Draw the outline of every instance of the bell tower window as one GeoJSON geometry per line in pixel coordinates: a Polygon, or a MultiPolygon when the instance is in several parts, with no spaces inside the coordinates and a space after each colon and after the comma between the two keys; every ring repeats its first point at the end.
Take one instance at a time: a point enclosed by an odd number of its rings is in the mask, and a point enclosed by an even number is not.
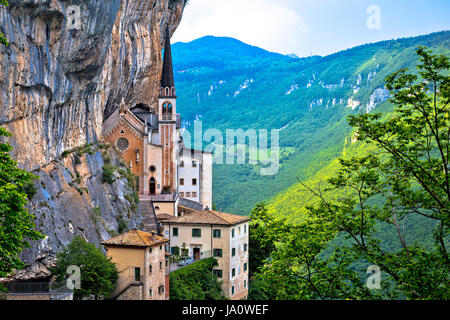
{"type": "Polygon", "coordinates": [[[162,104],[162,110],[163,120],[171,120],[172,118],[173,108],[172,103],[171,103],[167,101],[162,104]]]}

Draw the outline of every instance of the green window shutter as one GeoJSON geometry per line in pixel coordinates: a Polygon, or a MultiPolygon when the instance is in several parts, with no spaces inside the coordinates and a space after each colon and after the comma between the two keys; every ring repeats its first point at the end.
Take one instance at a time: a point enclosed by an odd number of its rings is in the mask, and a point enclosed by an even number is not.
{"type": "Polygon", "coordinates": [[[140,268],[139,267],[135,267],[135,281],[140,281],[141,276],[140,272],[140,268]]]}

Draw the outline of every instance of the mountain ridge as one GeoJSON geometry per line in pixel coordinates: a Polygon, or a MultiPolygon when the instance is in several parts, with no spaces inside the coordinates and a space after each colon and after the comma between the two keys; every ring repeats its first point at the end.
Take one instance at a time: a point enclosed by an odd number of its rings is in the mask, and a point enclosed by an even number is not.
{"type": "MultiPolygon", "coordinates": [[[[387,102],[387,93],[384,88],[384,80],[387,75],[403,67],[414,69],[417,61],[415,51],[418,46],[426,45],[438,52],[448,52],[450,47],[450,31],[443,31],[420,36],[378,42],[373,44],[366,44],[324,57],[314,57],[294,59],[285,56],[252,60],[238,55],[233,56],[205,47],[199,49],[203,56],[189,57],[193,54],[184,47],[174,46],[174,57],[175,77],[179,99],[178,109],[186,120],[184,125],[190,130],[195,119],[203,119],[203,130],[214,128],[221,130],[230,129],[284,128],[280,135],[281,156],[279,173],[275,176],[262,177],[257,173],[260,166],[238,165],[215,165],[213,192],[216,206],[233,213],[248,214],[256,202],[271,199],[295,184],[297,178],[307,179],[342,154],[345,139],[351,138],[351,129],[345,120],[347,115],[384,108],[389,111],[392,107],[387,102]],[[214,65],[215,60],[220,60],[220,65],[214,65]]],[[[207,41],[221,41],[211,36],[207,41]]]]}

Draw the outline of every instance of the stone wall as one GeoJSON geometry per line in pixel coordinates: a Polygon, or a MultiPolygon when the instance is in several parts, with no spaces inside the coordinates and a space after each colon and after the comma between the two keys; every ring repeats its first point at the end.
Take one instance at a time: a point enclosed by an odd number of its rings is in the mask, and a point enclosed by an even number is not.
{"type": "Polygon", "coordinates": [[[130,287],[118,297],[117,296],[117,300],[142,300],[142,294],[143,286],[142,284],[138,285],[133,285],[130,285],[130,287]]]}

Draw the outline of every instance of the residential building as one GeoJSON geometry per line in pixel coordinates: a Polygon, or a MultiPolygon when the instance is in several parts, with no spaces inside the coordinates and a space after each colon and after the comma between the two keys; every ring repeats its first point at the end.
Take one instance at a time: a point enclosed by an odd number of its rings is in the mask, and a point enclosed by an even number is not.
{"type": "Polygon", "coordinates": [[[214,256],[218,261],[218,266],[213,271],[223,283],[223,290],[226,297],[235,300],[245,299],[248,295],[249,247],[249,224],[250,218],[211,210],[203,210],[187,213],[177,217],[163,214],[158,216],[158,218],[163,227],[163,234],[169,241],[170,248],[172,255],[180,255],[182,248],[186,248],[187,254],[194,261],[214,256]]]}
{"type": "Polygon", "coordinates": [[[119,300],[168,300],[169,280],[169,274],[167,266],[166,244],[168,240],[153,233],[149,233],[138,230],[132,230],[101,243],[105,246],[107,256],[112,258],[119,272],[119,279],[113,297],[119,300]]]}

